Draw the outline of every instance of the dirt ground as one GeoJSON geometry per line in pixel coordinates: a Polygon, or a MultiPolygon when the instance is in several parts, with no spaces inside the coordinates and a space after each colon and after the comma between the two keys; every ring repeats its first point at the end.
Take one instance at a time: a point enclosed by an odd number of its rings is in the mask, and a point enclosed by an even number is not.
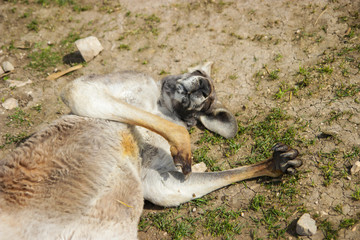
{"type": "Polygon", "coordinates": [[[19,101],[19,108],[7,110],[0,106],[0,155],[10,151],[24,138],[41,127],[69,111],[59,98],[59,92],[65,84],[82,75],[94,73],[99,74],[131,69],[146,72],[158,80],[166,75],[182,73],[189,67],[207,61],[214,62],[212,74],[219,99],[236,115],[241,130],[235,140],[230,142],[198,129],[192,131],[194,153],[198,160],[212,160],[216,163],[207,163],[209,170],[226,169],[251,162],[255,155],[262,152],[261,147],[269,152],[269,144],[280,139],[298,149],[304,162],[298,173],[278,180],[258,179],[235,184],[215,192],[199,201],[186,204],[174,209],[161,209],[147,202],[139,229],[139,239],[260,239],[273,238],[296,239],[359,239],[360,229],[360,173],[351,175],[350,170],[354,163],[360,160],[360,38],[360,0],[299,1],[243,0],[236,1],[204,0],[197,1],[163,0],[121,0],[117,1],[69,0],[0,0],[0,62],[9,61],[16,67],[12,73],[0,79],[0,102],[12,97],[19,101]],[[67,68],[76,63],[74,40],[92,35],[99,39],[105,49],[98,56],[79,70],[53,81],[46,80],[47,74],[67,68]],[[313,237],[300,237],[295,232],[295,222],[304,212],[308,212],[316,222],[318,230],[313,237]],[[20,87],[9,86],[13,80],[30,83],[20,87]],[[271,122],[273,128],[266,132],[272,136],[270,140],[262,135],[271,122]],[[196,149],[206,150],[206,156],[200,154],[196,149]]]}

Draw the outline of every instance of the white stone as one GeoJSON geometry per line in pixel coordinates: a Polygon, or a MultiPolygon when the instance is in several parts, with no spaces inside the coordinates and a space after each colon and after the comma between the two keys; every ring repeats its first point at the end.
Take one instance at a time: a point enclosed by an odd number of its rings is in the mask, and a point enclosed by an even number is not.
{"type": "Polygon", "coordinates": [[[352,167],[351,169],[351,173],[352,175],[360,171],[360,161],[356,161],[352,167]]]}
{"type": "Polygon", "coordinates": [[[2,64],[2,69],[3,67],[4,72],[10,72],[14,70],[14,66],[9,62],[8,61],[4,61],[2,64]]]}
{"type": "Polygon", "coordinates": [[[28,80],[24,82],[25,81],[12,80],[8,80],[6,81],[9,85],[10,88],[14,88],[15,86],[17,88],[25,86],[27,84],[31,84],[32,82],[29,78],[28,80]]]}
{"type": "Polygon", "coordinates": [[[87,62],[91,60],[100,53],[103,49],[102,45],[101,44],[97,38],[93,36],[91,36],[89,37],[75,41],[75,45],[76,45],[84,60],[87,62]]]}
{"type": "Polygon", "coordinates": [[[203,162],[199,162],[201,163],[194,164],[192,167],[192,172],[205,172],[207,169],[206,164],[203,162]]]}
{"type": "Polygon", "coordinates": [[[311,236],[315,234],[317,230],[315,219],[314,221],[307,212],[302,216],[301,216],[297,223],[296,230],[297,234],[301,235],[302,236],[311,236]]]}
{"type": "Polygon", "coordinates": [[[2,103],[2,105],[5,109],[10,110],[15,108],[19,106],[18,101],[14,98],[10,98],[6,100],[4,101],[6,102],[2,103]]]}

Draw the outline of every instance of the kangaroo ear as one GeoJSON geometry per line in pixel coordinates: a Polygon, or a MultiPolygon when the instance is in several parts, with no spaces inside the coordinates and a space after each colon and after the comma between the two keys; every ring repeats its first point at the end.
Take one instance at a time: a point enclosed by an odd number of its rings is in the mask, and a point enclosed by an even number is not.
{"type": "Polygon", "coordinates": [[[200,122],[208,129],[226,138],[233,138],[237,133],[238,127],[237,122],[235,118],[226,108],[221,107],[213,109],[214,110],[209,113],[205,113],[199,117],[200,122]]]}
{"type": "Polygon", "coordinates": [[[209,76],[211,76],[211,69],[213,62],[206,62],[206,63],[198,65],[198,66],[188,68],[188,72],[191,73],[197,70],[203,71],[204,72],[209,76]]]}

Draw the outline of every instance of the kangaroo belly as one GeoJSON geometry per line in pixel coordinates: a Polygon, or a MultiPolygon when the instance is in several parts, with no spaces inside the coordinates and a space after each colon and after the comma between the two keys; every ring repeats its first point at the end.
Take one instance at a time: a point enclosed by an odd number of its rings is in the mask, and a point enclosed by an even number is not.
{"type": "Polygon", "coordinates": [[[97,236],[109,234],[117,234],[129,232],[136,233],[136,227],[143,207],[143,196],[140,178],[140,165],[138,144],[134,128],[127,125],[103,120],[91,119],[74,116],[66,116],[34,135],[9,155],[0,160],[0,238],[15,239],[66,239],[75,236],[98,240],[97,236]],[[130,231],[124,229],[135,228],[130,231]]]}

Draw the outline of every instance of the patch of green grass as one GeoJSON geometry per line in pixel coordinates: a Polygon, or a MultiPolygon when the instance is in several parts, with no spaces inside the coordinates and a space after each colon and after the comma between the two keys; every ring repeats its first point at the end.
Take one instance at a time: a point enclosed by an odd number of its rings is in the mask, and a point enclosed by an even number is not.
{"type": "Polygon", "coordinates": [[[255,211],[259,211],[265,204],[265,200],[266,200],[265,196],[261,195],[255,195],[255,197],[250,201],[250,205],[249,208],[255,211]]]}
{"type": "Polygon", "coordinates": [[[251,135],[254,142],[254,144],[251,151],[251,155],[246,158],[248,163],[255,163],[266,159],[271,156],[272,152],[271,149],[276,143],[281,142],[290,146],[294,144],[301,139],[296,139],[298,129],[294,126],[287,126],[281,122],[283,122],[290,119],[290,116],[287,115],[285,111],[284,111],[279,108],[273,108],[264,120],[256,123],[251,124],[247,127],[246,132],[251,135]]]}
{"type": "Polygon", "coordinates": [[[235,155],[240,149],[245,144],[246,140],[242,141],[242,142],[237,139],[231,138],[233,139],[227,139],[226,141],[226,145],[224,155],[225,157],[229,157],[235,155]]]}
{"type": "Polygon", "coordinates": [[[332,183],[336,168],[335,165],[338,160],[339,151],[336,149],[335,149],[332,151],[327,153],[325,152],[320,152],[319,154],[322,164],[320,167],[322,174],[324,178],[323,184],[327,187],[328,186],[332,183]]]}
{"type": "Polygon", "coordinates": [[[70,5],[76,4],[74,0],[37,0],[37,3],[43,5],[43,6],[47,6],[51,4],[55,4],[59,6],[70,5]]]}
{"type": "Polygon", "coordinates": [[[283,55],[279,53],[280,54],[275,55],[274,60],[276,62],[278,62],[282,60],[283,56],[283,55]]]}
{"type": "Polygon", "coordinates": [[[239,40],[242,40],[244,38],[240,35],[236,34],[232,32],[233,33],[228,34],[232,37],[234,37],[239,40]]]}
{"type": "Polygon", "coordinates": [[[154,213],[150,213],[146,215],[141,217],[138,227],[139,231],[146,231],[150,227],[154,227],[162,231],[166,232],[170,235],[172,239],[182,239],[185,237],[189,237],[193,236],[196,230],[197,224],[200,218],[185,217],[181,216],[180,217],[178,211],[171,210],[164,212],[154,213]]]}
{"type": "Polygon", "coordinates": [[[51,67],[56,67],[56,65],[60,63],[62,59],[60,54],[52,49],[52,47],[48,46],[49,47],[39,49],[29,54],[28,56],[30,59],[30,63],[26,66],[28,67],[42,72],[46,70],[51,67]]]}
{"type": "Polygon", "coordinates": [[[170,73],[164,70],[162,70],[157,74],[160,75],[165,75],[170,74],[170,73]]]}
{"type": "Polygon", "coordinates": [[[215,160],[207,155],[210,149],[207,145],[206,145],[196,149],[193,153],[194,162],[196,163],[203,162],[206,164],[207,168],[208,168],[212,171],[217,171],[221,170],[220,167],[217,166],[215,160]]]}
{"type": "Polygon", "coordinates": [[[279,69],[275,69],[277,70],[274,70],[269,73],[269,77],[271,80],[275,80],[279,78],[278,73],[279,75],[280,70],[279,69]]]}
{"type": "Polygon", "coordinates": [[[145,22],[150,23],[158,23],[162,20],[154,14],[151,15],[147,16],[144,17],[145,22]]]}
{"type": "Polygon", "coordinates": [[[327,220],[320,222],[319,229],[321,229],[322,230],[324,235],[324,239],[329,240],[334,240],[338,239],[338,230],[333,227],[331,222],[330,222],[327,220]]]}
{"type": "Polygon", "coordinates": [[[347,115],[349,120],[353,115],[354,114],[348,111],[345,111],[341,112],[331,111],[329,115],[330,115],[328,119],[323,122],[330,124],[334,121],[338,121],[341,118],[347,115]]]}
{"type": "Polygon", "coordinates": [[[118,49],[122,50],[126,50],[129,51],[130,50],[130,46],[126,44],[120,44],[118,48],[118,49]]]}
{"type": "Polygon", "coordinates": [[[342,84],[342,85],[335,90],[335,93],[337,98],[352,97],[359,93],[360,91],[360,85],[356,84],[353,84],[346,86],[342,84]]]}
{"type": "Polygon", "coordinates": [[[284,176],[284,180],[280,182],[274,182],[266,183],[266,185],[265,186],[273,192],[275,197],[278,199],[281,204],[290,205],[295,200],[296,202],[296,197],[299,191],[298,188],[300,179],[303,178],[303,174],[301,172],[297,171],[294,175],[288,175],[284,176]]]}
{"type": "Polygon", "coordinates": [[[320,67],[316,69],[319,73],[332,74],[333,70],[334,69],[328,66],[320,66],[320,67]]]}
{"type": "Polygon", "coordinates": [[[235,74],[231,75],[229,77],[230,80],[235,80],[239,77],[235,74]]]}
{"type": "Polygon", "coordinates": [[[284,211],[282,211],[274,207],[273,207],[266,209],[262,209],[262,217],[258,218],[252,217],[252,219],[256,224],[260,224],[265,226],[268,232],[268,236],[267,237],[271,239],[274,238],[283,238],[287,228],[283,228],[282,223],[282,222],[287,220],[288,214],[284,211]]]}
{"type": "Polygon", "coordinates": [[[358,223],[358,219],[348,218],[346,218],[342,220],[341,221],[339,225],[339,228],[343,229],[345,229],[343,228],[348,229],[357,223],[358,223]]]}
{"type": "Polygon", "coordinates": [[[25,140],[25,139],[29,137],[29,134],[25,132],[20,132],[22,133],[14,134],[7,133],[3,136],[5,141],[4,144],[0,145],[0,149],[4,148],[7,145],[13,144],[17,144],[25,140]]]}
{"type": "Polygon", "coordinates": [[[352,160],[359,157],[360,155],[360,147],[357,146],[353,146],[351,151],[348,152],[344,152],[343,158],[346,160],[352,160]]]}
{"type": "Polygon", "coordinates": [[[337,204],[334,208],[333,207],[334,211],[338,212],[339,214],[343,214],[343,208],[342,204],[337,204]]]}
{"type": "Polygon", "coordinates": [[[31,118],[30,114],[26,113],[26,112],[19,108],[16,108],[14,113],[8,116],[8,121],[6,124],[7,126],[11,126],[20,127],[25,125],[26,126],[30,126],[32,123],[30,119],[31,118]]]}
{"type": "Polygon", "coordinates": [[[360,188],[358,188],[352,193],[351,197],[353,200],[358,201],[360,200],[360,188]]]}
{"type": "Polygon", "coordinates": [[[77,13],[87,11],[92,9],[94,7],[90,5],[75,4],[72,9],[74,10],[72,11],[79,12],[77,13]]]}
{"type": "Polygon", "coordinates": [[[142,52],[150,48],[149,46],[145,46],[143,47],[142,47],[137,50],[138,52],[142,52]]]}
{"type": "Polygon", "coordinates": [[[28,30],[38,32],[39,30],[39,23],[37,19],[35,19],[31,21],[27,26],[27,28],[28,30]]]}
{"type": "Polygon", "coordinates": [[[213,145],[220,144],[225,142],[225,138],[215,133],[212,133],[205,129],[202,134],[201,138],[197,141],[197,144],[207,143],[213,145]]]}
{"type": "Polygon", "coordinates": [[[341,50],[337,52],[337,55],[340,56],[348,55],[350,53],[356,51],[360,52],[360,44],[358,45],[357,45],[349,47],[347,46],[340,49],[341,50]]]}
{"type": "Polygon", "coordinates": [[[293,87],[289,87],[287,83],[286,82],[282,82],[279,87],[279,89],[277,93],[274,96],[275,99],[282,99],[285,95],[290,94],[289,97],[289,101],[291,98],[290,96],[296,96],[297,92],[298,92],[299,88],[298,86],[293,87]]]}
{"type": "Polygon", "coordinates": [[[64,49],[66,53],[69,52],[73,51],[75,49],[74,42],[79,39],[81,38],[79,33],[71,31],[65,38],[60,41],[60,47],[64,52],[64,49]]]}
{"type": "Polygon", "coordinates": [[[40,104],[38,104],[34,106],[33,105],[32,109],[39,113],[42,111],[42,105],[40,104]]]}
{"type": "Polygon", "coordinates": [[[204,221],[203,226],[209,233],[213,237],[221,237],[225,239],[232,239],[235,234],[240,235],[244,226],[240,224],[237,220],[241,215],[241,210],[237,211],[231,210],[227,210],[222,206],[212,210],[207,210],[204,215],[204,221]]]}
{"type": "Polygon", "coordinates": [[[200,207],[208,205],[213,198],[211,195],[206,195],[200,198],[194,199],[190,201],[190,204],[197,207],[200,207]]]}

